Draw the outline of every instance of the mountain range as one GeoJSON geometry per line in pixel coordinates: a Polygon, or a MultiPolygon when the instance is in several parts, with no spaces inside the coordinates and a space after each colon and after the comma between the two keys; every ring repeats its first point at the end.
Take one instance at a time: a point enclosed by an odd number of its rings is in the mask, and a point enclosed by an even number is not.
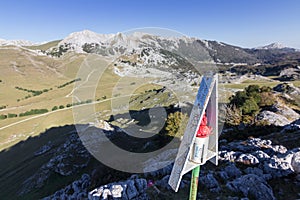
{"type": "MultiPolygon", "coordinates": [[[[299,58],[300,53],[297,49],[286,47],[280,44],[276,43],[261,47],[255,48],[244,48],[216,41],[203,40],[196,38],[183,36],[181,37],[164,37],[146,33],[136,32],[129,34],[120,33],[112,34],[100,34],[87,30],[78,32],[74,32],[51,47],[42,51],[45,54],[58,57],[69,51],[74,51],[78,53],[94,53],[106,56],[117,56],[123,54],[129,54],[140,53],[143,51],[148,51],[153,54],[164,55],[171,53],[176,54],[180,56],[194,64],[198,62],[231,63],[244,63],[248,64],[267,63],[274,62],[274,60],[284,60],[287,56],[299,58]],[[167,51],[161,51],[162,49],[167,51]]],[[[37,50],[39,46],[28,41],[16,40],[4,41],[6,40],[0,40],[0,45],[10,45],[36,47],[37,50]]],[[[154,55],[155,59],[160,56],[154,55]]]]}
{"type": "Polygon", "coordinates": [[[27,40],[9,40],[1,39],[0,37],[0,46],[7,46],[11,45],[16,46],[31,46],[36,44],[32,42],[27,40]]]}

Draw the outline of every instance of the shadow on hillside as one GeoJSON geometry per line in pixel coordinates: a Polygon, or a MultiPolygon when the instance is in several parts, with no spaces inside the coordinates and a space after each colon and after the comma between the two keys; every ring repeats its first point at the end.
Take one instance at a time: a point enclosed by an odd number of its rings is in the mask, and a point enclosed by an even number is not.
{"type": "Polygon", "coordinates": [[[123,121],[128,122],[123,124],[122,131],[115,134],[110,139],[113,143],[124,150],[138,153],[142,153],[151,152],[159,149],[163,147],[173,141],[173,148],[177,148],[179,145],[179,140],[175,138],[171,137],[167,135],[165,129],[166,123],[166,118],[168,114],[176,112],[182,109],[171,106],[169,107],[157,107],[150,110],[146,109],[139,111],[134,110],[130,110],[129,113],[110,116],[109,122],[118,121],[123,121]],[[162,108],[165,112],[165,116],[161,114],[162,108]],[[176,139],[175,143],[173,139],[176,139]]]}
{"type": "MultiPolygon", "coordinates": [[[[78,154],[84,148],[80,140],[77,146],[71,146],[79,137],[76,129],[74,125],[64,125],[66,126],[54,127],[49,129],[39,135],[20,142],[6,150],[0,151],[0,189],[1,199],[38,199],[50,195],[74,181],[80,178],[83,173],[88,173],[91,177],[91,184],[90,189],[112,182],[127,179],[131,174],[119,171],[106,166],[97,160],[88,152],[87,165],[77,169],[69,175],[65,175],[55,172],[55,166],[44,173],[40,173],[42,169],[50,169],[46,165],[50,163],[51,159],[57,158],[62,152],[69,155],[61,160],[72,158],[67,162],[69,166],[77,166],[81,161],[76,160],[78,154]],[[38,173],[38,180],[34,180],[33,187],[30,192],[26,192],[20,196],[24,188],[24,183],[38,173]],[[45,173],[49,175],[44,182],[39,182],[39,178],[43,179],[45,173]],[[70,152],[66,151],[71,148],[70,152]]],[[[114,126],[116,131],[112,134],[103,130],[90,125],[83,125],[77,125],[89,130],[83,134],[92,133],[98,133],[103,132],[108,135],[111,142],[125,150],[138,153],[145,152],[149,152],[160,148],[169,143],[172,138],[158,134],[148,138],[135,138],[121,131],[118,127],[114,126]]],[[[148,123],[146,119],[148,110],[141,111],[130,111],[130,115],[142,126],[146,126],[148,123]]],[[[167,112],[173,112],[177,109],[171,108],[166,108],[167,112]]],[[[180,141],[176,139],[174,148],[178,147],[180,141]]]]}
{"type": "Polygon", "coordinates": [[[272,125],[260,126],[255,125],[242,127],[238,126],[233,126],[227,127],[225,128],[226,132],[221,134],[219,140],[225,139],[228,141],[226,142],[231,142],[235,140],[245,140],[251,137],[266,139],[267,139],[271,140],[273,144],[278,145],[282,145],[288,148],[288,149],[292,149],[300,146],[300,130],[295,126],[292,125],[295,124],[299,124],[299,119],[291,123],[287,128],[279,126],[272,125]]]}
{"type": "Polygon", "coordinates": [[[280,132],[278,131],[282,130],[282,127],[271,125],[261,126],[263,125],[258,126],[256,125],[252,125],[250,126],[242,126],[244,127],[238,126],[226,126],[225,129],[228,130],[224,133],[220,135],[220,139],[225,139],[229,142],[233,141],[234,140],[244,140],[248,138],[249,137],[261,137],[269,135],[275,132],[280,132]]]}

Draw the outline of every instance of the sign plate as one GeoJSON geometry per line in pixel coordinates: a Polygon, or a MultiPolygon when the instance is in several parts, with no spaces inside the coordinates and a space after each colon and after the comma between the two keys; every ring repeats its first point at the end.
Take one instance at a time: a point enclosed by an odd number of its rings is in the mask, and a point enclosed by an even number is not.
{"type": "Polygon", "coordinates": [[[191,113],[184,135],[178,151],[169,181],[171,188],[177,192],[183,175],[195,167],[199,165],[199,164],[192,167],[187,167],[188,163],[190,163],[189,158],[191,152],[192,146],[196,136],[196,132],[199,126],[210,98],[213,89],[216,81],[216,75],[212,77],[204,76],[201,81],[194,105],[192,109],[191,113]]]}

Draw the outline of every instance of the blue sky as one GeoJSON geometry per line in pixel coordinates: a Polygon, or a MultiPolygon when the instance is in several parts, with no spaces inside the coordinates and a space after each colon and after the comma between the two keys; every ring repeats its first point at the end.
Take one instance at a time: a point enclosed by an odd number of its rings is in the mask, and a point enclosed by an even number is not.
{"type": "Polygon", "coordinates": [[[181,32],[187,35],[205,39],[221,41],[227,43],[245,47],[255,47],[275,42],[279,42],[292,47],[300,48],[300,0],[215,0],[199,1],[153,0],[149,1],[139,0],[53,0],[28,0],[24,1],[10,0],[4,0],[0,2],[0,38],[7,39],[24,39],[38,42],[64,38],[70,33],[87,29],[100,33],[113,33],[120,32],[135,28],[144,27],[159,27],[171,29],[181,32]]]}

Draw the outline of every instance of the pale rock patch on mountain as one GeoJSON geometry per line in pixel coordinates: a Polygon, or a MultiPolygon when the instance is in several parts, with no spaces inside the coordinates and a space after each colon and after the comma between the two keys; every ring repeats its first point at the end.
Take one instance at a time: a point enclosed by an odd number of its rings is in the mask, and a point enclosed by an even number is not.
{"type": "Polygon", "coordinates": [[[112,183],[102,186],[99,187],[93,190],[88,193],[88,198],[89,200],[93,200],[110,199],[110,198],[115,199],[135,199],[148,200],[149,198],[145,192],[145,191],[147,187],[147,183],[146,179],[140,178],[139,178],[135,175],[133,175],[129,180],[112,183]]]}
{"type": "Polygon", "coordinates": [[[297,152],[294,154],[293,155],[291,160],[291,164],[292,168],[296,173],[300,174],[300,151],[298,152],[297,152]]]}
{"type": "Polygon", "coordinates": [[[36,43],[30,42],[32,41],[24,40],[8,40],[0,39],[0,46],[29,46],[36,45],[36,43]]]}
{"type": "Polygon", "coordinates": [[[269,125],[270,124],[277,126],[283,126],[287,125],[291,123],[291,121],[286,118],[286,117],[279,114],[273,113],[275,112],[267,111],[263,111],[259,113],[257,117],[257,120],[266,121],[267,121],[269,125]]]}
{"type": "Polygon", "coordinates": [[[284,45],[280,43],[276,42],[277,43],[272,43],[268,45],[255,48],[258,49],[262,49],[266,50],[273,49],[280,49],[289,48],[284,45]]]}

